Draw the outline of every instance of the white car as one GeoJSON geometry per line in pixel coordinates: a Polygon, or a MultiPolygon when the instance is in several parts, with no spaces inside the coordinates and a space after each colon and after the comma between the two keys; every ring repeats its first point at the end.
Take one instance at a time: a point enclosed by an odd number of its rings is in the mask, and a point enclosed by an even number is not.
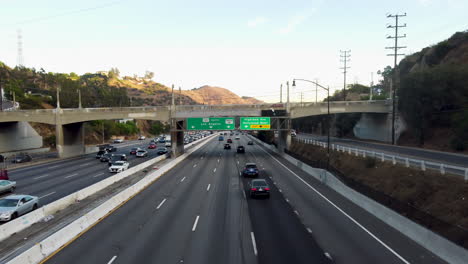
{"type": "Polygon", "coordinates": [[[128,162],[119,160],[112,163],[112,164],[109,168],[109,172],[114,173],[118,173],[127,170],[129,166],[129,164],[128,162]]]}
{"type": "Polygon", "coordinates": [[[8,192],[12,192],[15,190],[16,186],[16,182],[14,181],[4,180],[0,180],[0,193],[8,192]]]}
{"type": "Polygon", "coordinates": [[[141,150],[137,150],[136,153],[136,157],[147,157],[148,153],[146,150],[140,149],[141,150]]]}
{"type": "Polygon", "coordinates": [[[144,140],[147,138],[144,136],[139,136],[138,140],[144,140]]]}
{"type": "Polygon", "coordinates": [[[115,138],[114,143],[123,143],[123,139],[119,138],[117,139],[116,140],[115,138]]]}
{"type": "Polygon", "coordinates": [[[240,139],[240,136],[235,136],[235,139],[238,140],[240,139]]]}
{"type": "Polygon", "coordinates": [[[166,141],[165,143],[165,147],[171,147],[171,141],[166,141]]]}
{"type": "Polygon", "coordinates": [[[39,205],[39,198],[35,196],[25,195],[11,195],[4,198],[0,199],[0,222],[5,222],[16,218],[31,211],[33,211],[37,209],[39,205]]]}

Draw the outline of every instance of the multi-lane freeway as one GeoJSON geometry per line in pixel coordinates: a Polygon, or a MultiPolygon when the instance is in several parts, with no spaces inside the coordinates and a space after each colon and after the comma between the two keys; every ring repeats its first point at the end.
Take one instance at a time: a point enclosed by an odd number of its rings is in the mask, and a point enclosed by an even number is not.
{"type": "MultiPolygon", "coordinates": [[[[47,204],[93,184],[106,178],[112,175],[108,170],[107,162],[101,162],[95,158],[95,153],[70,159],[34,165],[16,169],[9,171],[10,180],[17,182],[17,187],[15,193],[34,195],[40,197],[41,206],[47,204]]],[[[132,147],[140,147],[146,149],[150,140],[143,141],[135,141],[118,144],[113,144],[118,148],[118,152],[111,152],[114,154],[126,154],[131,167],[137,165],[151,158],[158,156],[155,150],[148,149],[148,157],[144,158],[137,158],[133,155],[129,155],[129,152],[132,147]]]]}
{"type": "Polygon", "coordinates": [[[242,263],[445,263],[404,236],[336,193],[322,185],[277,155],[268,152],[259,145],[247,145],[248,136],[244,135],[240,140],[234,140],[232,150],[223,150],[224,142],[213,139],[192,154],[188,158],[71,243],[47,259],[47,263],[242,263]],[[243,178],[240,173],[245,162],[256,162],[260,169],[260,177],[267,180],[271,188],[271,199],[251,199],[246,194],[249,179],[243,178]],[[237,154],[235,150],[239,143],[246,147],[246,154],[237,154]]]}

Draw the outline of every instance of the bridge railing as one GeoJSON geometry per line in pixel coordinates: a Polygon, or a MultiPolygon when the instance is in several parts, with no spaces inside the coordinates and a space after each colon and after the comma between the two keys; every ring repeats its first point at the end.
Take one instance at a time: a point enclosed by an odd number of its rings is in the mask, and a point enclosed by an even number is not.
{"type": "MultiPolygon", "coordinates": [[[[330,101],[330,106],[341,106],[362,105],[384,105],[388,106],[392,105],[392,100],[388,99],[390,100],[376,100],[368,101],[370,100],[364,101],[330,101]]],[[[293,102],[295,103],[291,103],[291,107],[303,107],[316,106],[318,105],[327,107],[327,102],[301,102],[303,103],[293,102]]]]}
{"type": "MultiPolygon", "coordinates": [[[[443,175],[449,173],[456,175],[463,176],[465,181],[468,181],[468,168],[442,163],[424,160],[415,159],[407,156],[399,155],[393,155],[383,152],[370,151],[370,150],[352,147],[345,146],[337,144],[331,144],[331,150],[334,151],[345,153],[359,157],[360,156],[365,158],[368,157],[374,158],[379,160],[382,162],[392,162],[394,166],[398,163],[403,164],[407,167],[415,168],[425,172],[428,169],[437,170],[443,175]]],[[[320,147],[327,148],[327,142],[324,142],[312,139],[294,138],[294,140],[302,143],[309,144],[320,147]]]]}

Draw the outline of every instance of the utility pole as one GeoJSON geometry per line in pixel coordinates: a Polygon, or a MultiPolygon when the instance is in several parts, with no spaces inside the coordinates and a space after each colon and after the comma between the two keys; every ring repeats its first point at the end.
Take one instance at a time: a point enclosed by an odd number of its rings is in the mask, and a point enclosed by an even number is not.
{"type": "Polygon", "coordinates": [[[316,103],[318,103],[318,79],[315,79],[315,83],[316,87],[315,91],[316,103]]]}
{"type": "Polygon", "coordinates": [[[172,84],[172,93],[171,91],[172,96],[172,100],[171,105],[174,106],[175,105],[174,90],[174,84],[172,84]]]}
{"type": "Polygon", "coordinates": [[[81,93],[80,89],[77,90],[79,99],[79,104],[78,108],[81,109],[82,108],[81,93]]]}
{"type": "Polygon", "coordinates": [[[282,103],[282,83],[280,86],[280,103],[282,103]]]}
{"type": "Polygon", "coordinates": [[[289,81],[285,84],[287,84],[287,113],[289,114],[290,103],[289,88],[289,81]]]}
{"type": "Polygon", "coordinates": [[[58,85],[56,91],[57,102],[56,107],[58,109],[60,109],[60,85],[58,85]]]}
{"type": "Polygon", "coordinates": [[[386,47],[386,49],[393,49],[395,53],[391,54],[387,54],[387,56],[393,56],[394,58],[393,78],[392,93],[392,145],[396,145],[395,132],[396,108],[396,97],[397,87],[399,84],[398,80],[397,57],[400,56],[404,56],[404,54],[399,54],[398,51],[400,49],[406,48],[406,46],[398,46],[398,38],[405,38],[406,34],[402,35],[398,35],[398,29],[401,28],[406,27],[406,23],[402,25],[399,25],[399,17],[405,17],[406,13],[403,14],[387,15],[387,18],[395,18],[395,25],[388,25],[387,28],[391,28],[395,29],[394,36],[387,36],[387,39],[394,39],[394,47],[386,47]]]}
{"type": "Polygon", "coordinates": [[[300,103],[302,107],[303,104],[303,92],[301,92],[300,95],[300,103]]]}
{"type": "Polygon", "coordinates": [[[179,85],[179,105],[182,105],[182,99],[181,88],[179,85]]]}
{"type": "Polygon", "coordinates": [[[340,49],[340,61],[344,63],[344,67],[339,68],[345,70],[343,71],[344,77],[343,96],[344,101],[346,101],[346,81],[347,69],[351,68],[347,66],[347,62],[348,62],[351,60],[349,59],[351,55],[349,53],[352,51],[350,50],[341,51],[340,49]]]}
{"type": "Polygon", "coordinates": [[[373,72],[371,72],[371,76],[370,91],[369,99],[371,102],[373,95],[373,84],[374,86],[373,77],[373,72]]]}

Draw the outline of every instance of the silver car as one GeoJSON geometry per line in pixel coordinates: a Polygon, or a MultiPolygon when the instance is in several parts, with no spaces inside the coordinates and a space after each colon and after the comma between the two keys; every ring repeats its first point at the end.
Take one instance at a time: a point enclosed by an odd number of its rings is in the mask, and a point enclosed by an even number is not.
{"type": "Polygon", "coordinates": [[[148,153],[146,150],[137,150],[136,153],[136,157],[147,157],[148,153]]]}
{"type": "Polygon", "coordinates": [[[16,186],[16,182],[7,180],[0,180],[0,193],[9,192],[13,192],[15,190],[16,186]]]}
{"type": "Polygon", "coordinates": [[[39,198],[35,196],[25,195],[11,195],[4,198],[0,199],[0,221],[9,221],[38,208],[39,204],[39,198]]]}

